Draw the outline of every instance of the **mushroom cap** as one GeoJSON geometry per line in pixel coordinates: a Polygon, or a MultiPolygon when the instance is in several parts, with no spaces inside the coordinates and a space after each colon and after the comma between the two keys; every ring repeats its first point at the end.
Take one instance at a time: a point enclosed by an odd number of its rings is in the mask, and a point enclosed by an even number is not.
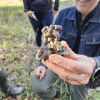
{"type": "Polygon", "coordinates": [[[60,39],[59,32],[54,30],[53,35],[58,41],[60,39]]]}
{"type": "Polygon", "coordinates": [[[42,32],[44,36],[43,41],[44,42],[54,41],[54,40],[58,41],[60,39],[59,32],[62,28],[60,25],[50,25],[50,27],[46,26],[43,28],[41,32],[42,32]]]}
{"type": "Polygon", "coordinates": [[[57,31],[60,31],[62,28],[62,26],[58,25],[50,25],[51,28],[57,31]]]}
{"type": "Polygon", "coordinates": [[[48,37],[51,36],[51,35],[53,31],[50,27],[47,26],[43,28],[41,32],[44,34],[44,37],[48,37]]]}

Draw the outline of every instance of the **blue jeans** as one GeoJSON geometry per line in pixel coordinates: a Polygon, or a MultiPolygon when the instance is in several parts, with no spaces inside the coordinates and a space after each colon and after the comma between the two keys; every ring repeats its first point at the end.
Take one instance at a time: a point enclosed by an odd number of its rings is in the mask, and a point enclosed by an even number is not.
{"type": "Polygon", "coordinates": [[[30,17],[29,16],[29,20],[33,28],[36,38],[36,43],[39,48],[41,45],[41,43],[42,39],[41,41],[42,34],[41,29],[45,26],[49,26],[53,23],[54,15],[53,17],[53,13],[51,10],[50,12],[42,13],[35,13],[36,16],[38,20],[37,21],[30,17]]]}

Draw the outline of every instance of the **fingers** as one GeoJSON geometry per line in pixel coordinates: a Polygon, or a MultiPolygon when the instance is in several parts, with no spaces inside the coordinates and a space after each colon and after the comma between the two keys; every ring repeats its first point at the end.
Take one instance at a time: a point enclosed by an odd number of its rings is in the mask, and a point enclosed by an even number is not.
{"type": "MultiPolygon", "coordinates": [[[[91,74],[93,70],[92,71],[92,66],[86,62],[83,61],[83,59],[74,60],[60,56],[60,55],[53,54],[49,56],[50,63],[51,62],[56,64],[56,65],[66,69],[67,70],[71,71],[72,72],[83,74],[87,74],[90,75],[91,74]]],[[[49,66],[48,63],[44,62],[42,63],[46,64],[47,68],[48,66],[51,67],[51,70],[53,66],[49,66]]]]}
{"type": "Polygon", "coordinates": [[[66,70],[67,76],[65,77],[60,75],[60,77],[64,80],[68,82],[70,81],[71,85],[72,83],[71,82],[77,83],[77,85],[87,84],[89,82],[90,76],[89,76],[85,74],[71,73],[73,72],[67,71],[66,70]]]}
{"type": "Polygon", "coordinates": [[[29,11],[25,13],[29,14],[34,14],[34,12],[32,11],[29,11]]]}
{"type": "Polygon", "coordinates": [[[68,80],[64,80],[67,82],[73,85],[83,85],[81,84],[76,81],[68,80]]]}
{"type": "Polygon", "coordinates": [[[39,79],[41,80],[45,75],[46,72],[44,71],[43,70],[39,79]]]}
{"type": "Polygon", "coordinates": [[[54,16],[57,12],[58,11],[53,10],[53,14],[54,16]]]}
{"type": "Polygon", "coordinates": [[[55,73],[58,74],[59,77],[64,80],[74,85],[78,85],[87,84],[89,80],[90,76],[84,74],[80,74],[72,72],[63,68],[64,67],[57,66],[56,64],[52,63],[51,62],[47,60],[46,63],[46,65],[49,65],[47,67],[55,73]]]}
{"type": "Polygon", "coordinates": [[[61,41],[61,45],[65,47],[66,47],[66,48],[70,53],[70,55],[66,56],[67,58],[74,59],[80,59],[80,57],[71,50],[68,45],[65,41],[61,41]]]}
{"type": "Polygon", "coordinates": [[[28,15],[34,19],[34,17],[32,16],[36,16],[35,15],[33,11],[29,11],[25,13],[29,14],[28,15]],[[32,14],[33,14],[33,15],[32,15],[32,14]]]}
{"type": "Polygon", "coordinates": [[[54,10],[53,13],[52,15],[54,15],[54,10]]]}
{"type": "Polygon", "coordinates": [[[89,78],[88,80],[80,81],[79,82],[77,81],[66,79],[68,80],[64,80],[67,82],[74,85],[84,85],[88,83],[89,82],[89,78]]]}
{"type": "Polygon", "coordinates": [[[56,13],[53,9],[53,15],[57,14],[56,13]]]}
{"type": "Polygon", "coordinates": [[[61,76],[59,76],[61,79],[73,85],[83,85],[78,82],[73,80],[71,80],[67,78],[65,78],[61,76]]]}
{"type": "Polygon", "coordinates": [[[35,72],[35,76],[40,77],[41,75],[39,68],[36,68],[34,72],[35,72]]]}
{"type": "Polygon", "coordinates": [[[69,50],[70,54],[68,57],[67,55],[65,59],[64,57],[54,54],[50,55],[49,58],[50,61],[62,67],[71,71],[85,74],[91,74],[93,70],[93,69],[87,58],[88,57],[77,55],[79,54],[75,54],[69,47],[65,41],[62,41],[61,44],[66,47],[67,50],[69,50]]]}
{"type": "MultiPolygon", "coordinates": [[[[77,64],[76,61],[75,61],[71,59],[65,58],[59,55],[53,54],[49,56],[49,60],[57,65],[58,65],[66,69],[67,70],[69,70],[75,72],[79,72],[79,69],[77,64]]],[[[82,71],[81,70],[81,72],[82,72],[82,71]]]]}
{"type": "Polygon", "coordinates": [[[46,72],[46,68],[42,66],[40,66],[36,68],[35,71],[35,76],[39,77],[40,80],[43,78],[46,72]]]}

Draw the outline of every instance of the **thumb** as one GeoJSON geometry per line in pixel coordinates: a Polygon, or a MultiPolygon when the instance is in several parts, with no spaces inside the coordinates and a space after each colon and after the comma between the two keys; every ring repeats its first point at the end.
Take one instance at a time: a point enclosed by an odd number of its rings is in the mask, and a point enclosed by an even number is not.
{"type": "Polygon", "coordinates": [[[65,41],[61,41],[61,45],[65,47],[66,47],[66,48],[70,53],[71,54],[65,57],[75,60],[78,59],[80,59],[80,57],[78,57],[78,55],[71,50],[68,45],[65,41]]]}

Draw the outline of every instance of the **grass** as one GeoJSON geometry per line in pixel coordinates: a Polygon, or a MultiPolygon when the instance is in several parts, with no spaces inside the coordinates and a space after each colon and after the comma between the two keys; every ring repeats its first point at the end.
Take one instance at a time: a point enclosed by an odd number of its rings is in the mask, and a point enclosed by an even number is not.
{"type": "MultiPolygon", "coordinates": [[[[14,2],[14,0],[12,4],[12,0],[2,1],[0,0],[0,65],[1,63],[5,67],[9,74],[9,76],[8,78],[12,85],[15,86],[21,86],[25,88],[25,92],[15,98],[13,97],[6,98],[6,100],[38,100],[38,96],[37,95],[33,93],[32,88],[31,80],[34,75],[34,70],[38,64],[39,62],[34,59],[35,57],[36,49],[35,36],[32,28],[30,24],[27,16],[24,12],[24,8],[22,4],[22,2],[14,2]]],[[[57,100],[71,100],[71,96],[69,90],[68,90],[66,82],[62,81],[63,80],[58,79],[54,85],[54,87],[58,88],[60,90],[61,94],[61,98],[57,100]]],[[[89,100],[99,100],[100,96],[100,91],[99,89],[97,90],[91,90],[93,91],[89,93],[89,100]]],[[[70,0],[64,1],[61,0],[60,3],[60,9],[61,9],[74,5],[74,0],[70,0]]],[[[0,100],[5,100],[1,98],[0,100]]],[[[57,14],[55,17],[56,18],[57,14]]]]}

